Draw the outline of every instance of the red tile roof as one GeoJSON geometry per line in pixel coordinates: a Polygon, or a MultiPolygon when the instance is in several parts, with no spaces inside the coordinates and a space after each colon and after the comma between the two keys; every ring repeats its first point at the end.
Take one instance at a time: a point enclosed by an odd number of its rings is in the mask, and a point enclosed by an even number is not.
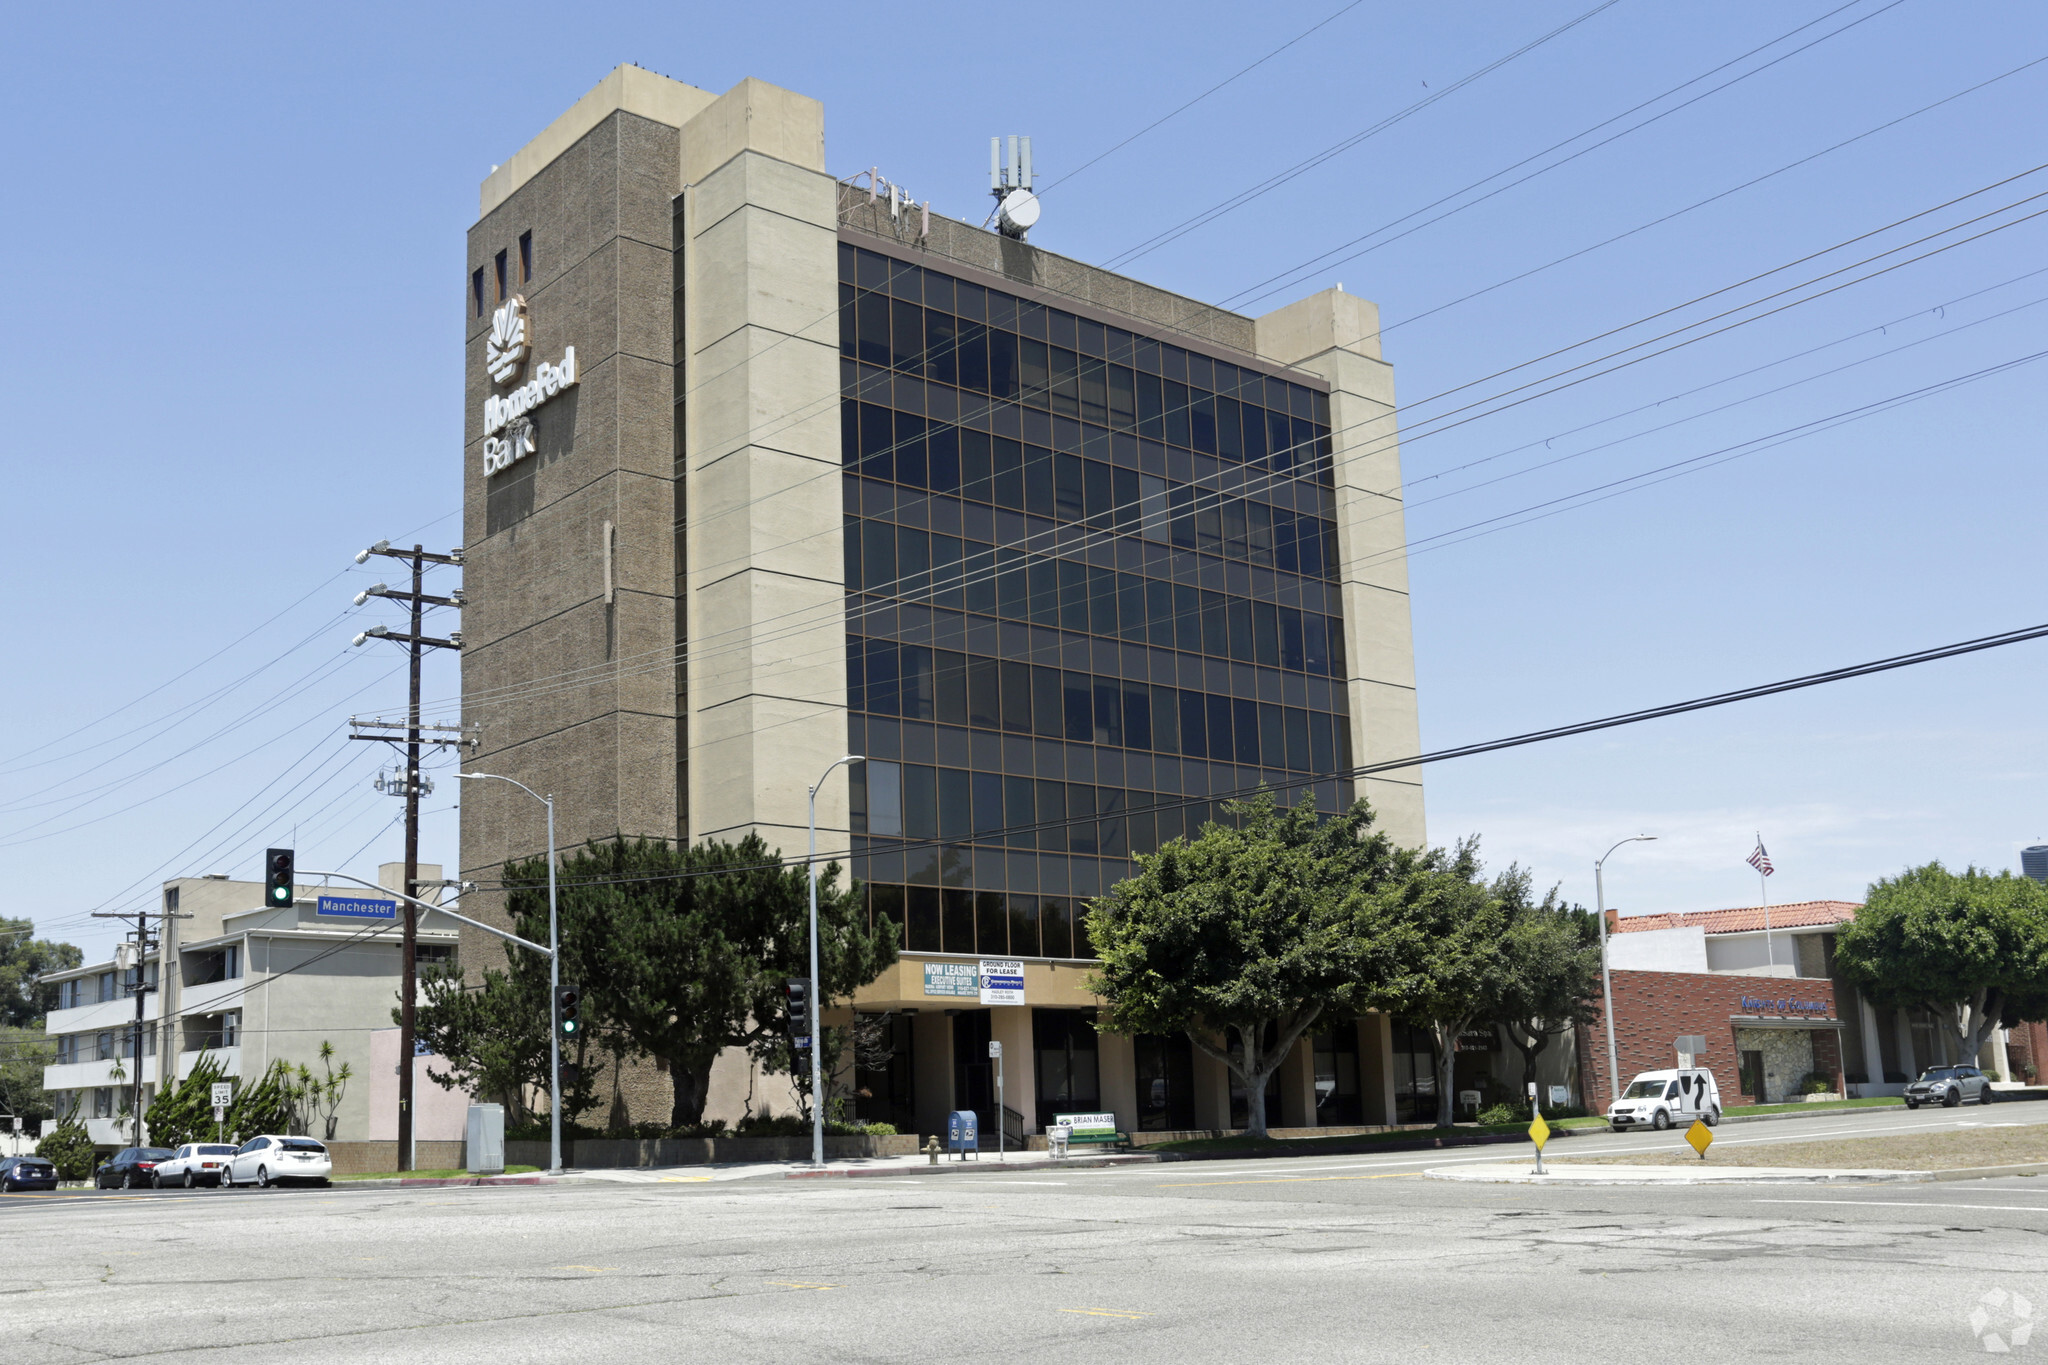
{"type": "MultiPolygon", "coordinates": [[[[1610,933],[1637,932],[1696,926],[1711,934],[1760,931],[1766,928],[1763,907],[1753,906],[1695,912],[1679,912],[1619,916],[1610,924],[1610,933]]],[[[1861,903],[1823,900],[1769,906],[1769,928],[1780,929],[1836,924],[1852,919],[1861,903]]]]}

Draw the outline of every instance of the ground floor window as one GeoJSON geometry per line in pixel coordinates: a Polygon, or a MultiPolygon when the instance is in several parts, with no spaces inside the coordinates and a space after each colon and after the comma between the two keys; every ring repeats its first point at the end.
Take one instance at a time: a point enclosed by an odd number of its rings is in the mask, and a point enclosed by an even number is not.
{"type": "Polygon", "coordinates": [[[914,1084],[915,1066],[911,1017],[894,1013],[863,1013],[856,1016],[855,1046],[855,1114],[862,1122],[888,1122],[905,1134],[917,1131],[914,1084]]]}
{"type": "Polygon", "coordinates": [[[1392,1053],[1397,1119],[1398,1123],[1432,1123],[1437,1116],[1436,1046],[1432,1030],[1396,1021],[1392,1026],[1392,1053]]]}
{"type": "Polygon", "coordinates": [[[1033,1011],[1034,1048],[1036,1052],[1037,1102],[1041,1122],[1050,1122],[1052,1115],[1062,1112],[1095,1112],[1101,1109],[1098,1042],[1093,1011],[1037,1009],[1033,1011]]]}
{"type": "Polygon", "coordinates": [[[1363,1124],[1363,1106],[1359,1075],[1358,1030],[1356,1024],[1345,1024],[1328,1033],[1315,1035],[1313,1042],[1316,1100],[1316,1123],[1319,1127],[1363,1124]]]}
{"type": "Polygon", "coordinates": [[[988,1054],[992,1033],[992,1017],[988,1009],[964,1010],[953,1017],[954,1071],[954,1110],[974,1110],[981,1131],[991,1148],[995,1145],[996,1102],[993,1064],[988,1054]]]}
{"type": "Polygon", "coordinates": [[[1164,1036],[1140,1035],[1133,1038],[1137,1087],[1138,1128],[1149,1131],[1182,1131],[1194,1128],[1192,1044],[1185,1033],[1164,1036]]]}

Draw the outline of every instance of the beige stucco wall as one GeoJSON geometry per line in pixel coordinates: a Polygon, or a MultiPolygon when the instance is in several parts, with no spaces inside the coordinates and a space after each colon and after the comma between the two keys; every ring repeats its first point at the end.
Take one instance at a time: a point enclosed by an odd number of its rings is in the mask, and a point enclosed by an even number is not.
{"type": "MultiPolygon", "coordinates": [[[[1377,306],[1353,295],[1331,289],[1293,303],[1257,319],[1257,348],[1262,357],[1321,376],[1331,384],[1331,419],[1349,703],[1356,765],[1372,764],[1414,756],[1420,748],[1406,554],[1405,520],[1392,368],[1381,358],[1377,306]]],[[[1367,777],[1357,787],[1377,811],[1380,825],[1404,844],[1418,847],[1427,841],[1421,768],[1404,767],[1367,777]]]]}

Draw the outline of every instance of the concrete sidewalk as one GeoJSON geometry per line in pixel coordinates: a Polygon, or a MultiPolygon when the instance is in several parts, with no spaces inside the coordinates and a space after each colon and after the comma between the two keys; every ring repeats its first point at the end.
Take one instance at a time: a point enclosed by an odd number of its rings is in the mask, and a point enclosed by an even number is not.
{"type": "Polygon", "coordinates": [[[707,1183],[739,1180],[849,1178],[889,1176],[967,1174],[995,1175],[1118,1165],[1155,1163],[1159,1158],[1143,1154],[1101,1154],[1075,1155],[1055,1161],[1045,1152],[1010,1152],[1001,1159],[993,1152],[963,1161],[943,1154],[934,1166],[927,1155],[832,1160],[821,1169],[804,1162],[697,1165],[680,1167],[573,1170],[565,1173],[565,1180],[631,1184],[656,1183],[707,1183]]]}

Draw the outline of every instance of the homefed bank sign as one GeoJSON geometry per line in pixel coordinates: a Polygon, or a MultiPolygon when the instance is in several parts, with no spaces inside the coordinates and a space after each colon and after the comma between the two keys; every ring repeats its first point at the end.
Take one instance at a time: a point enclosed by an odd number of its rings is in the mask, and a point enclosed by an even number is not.
{"type": "MultiPolygon", "coordinates": [[[[506,469],[536,450],[533,425],[528,414],[578,382],[575,347],[565,347],[560,363],[537,362],[531,380],[503,395],[485,397],[483,459],[486,478],[506,469]]],[[[524,297],[515,295],[494,312],[486,349],[486,367],[495,383],[506,384],[517,376],[531,350],[531,328],[524,297]]]]}

